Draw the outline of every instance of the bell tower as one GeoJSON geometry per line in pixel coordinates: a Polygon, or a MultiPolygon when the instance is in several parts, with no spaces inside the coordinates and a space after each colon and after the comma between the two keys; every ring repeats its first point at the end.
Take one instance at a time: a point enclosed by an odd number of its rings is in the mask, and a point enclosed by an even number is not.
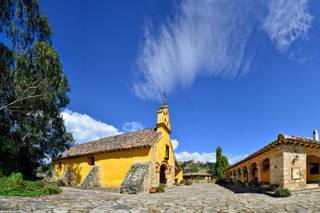
{"type": "Polygon", "coordinates": [[[170,126],[169,112],[168,108],[168,104],[166,103],[165,103],[161,105],[159,111],[157,113],[157,131],[161,130],[165,130],[170,136],[171,131],[170,126]]]}

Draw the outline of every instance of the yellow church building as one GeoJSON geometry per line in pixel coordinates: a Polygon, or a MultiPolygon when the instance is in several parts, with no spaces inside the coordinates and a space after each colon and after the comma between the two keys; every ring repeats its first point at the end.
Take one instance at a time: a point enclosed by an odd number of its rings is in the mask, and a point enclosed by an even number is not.
{"type": "Polygon", "coordinates": [[[146,191],[152,187],[161,184],[165,184],[169,186],[181,181],[183,174],[176,160],[170,137],[171,131],[168,106],[167,104],[163,104],[157,113],[157,124],[155,128],[150,128],[109,137],[103,138],[75,146],[61,154],[59,157],[53,160],[55,177],[55,180],[67,185],[74,185],[86,187],[97,186],[118,189],[122,192],[132,193],[140,191],[146,191]]]}

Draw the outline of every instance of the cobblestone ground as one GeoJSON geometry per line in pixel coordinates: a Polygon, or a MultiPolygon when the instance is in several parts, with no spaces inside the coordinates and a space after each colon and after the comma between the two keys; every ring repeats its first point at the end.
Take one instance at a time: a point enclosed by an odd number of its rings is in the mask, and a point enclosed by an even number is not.
{"type": "Polygon", "coordinates": [[[47,196],[35,198],[25,197],[0,197],[0,212],[101,212],[150,212],[154,213],[161,212],[274,212],[278,213],[283,212],[320,212],[320,192],[310,192],[303,194],[295,194],[288,198],[274,198],[263,194],[249,193],[236,193],[220,186],[215,184],[196,184],[189,186],[184,186],[167,189],[165,193],[159,193],[155,194],[143,193],[136,195],[121,195],[115,192],[87,190],[64,188],[62,193],[58,195],[47,196]]]}

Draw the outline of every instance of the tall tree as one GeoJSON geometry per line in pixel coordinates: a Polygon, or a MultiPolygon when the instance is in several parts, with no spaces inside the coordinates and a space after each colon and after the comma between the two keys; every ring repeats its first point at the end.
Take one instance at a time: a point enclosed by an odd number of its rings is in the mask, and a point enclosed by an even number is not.
{"type": "Polygon", "coordinates": [[[38,0],[0,0],[0,174],[9,174],[15,171],[21,171],[25,176],[33,177],[35,170],[39,165],[43,164],[45,159],[51,159],[61,152],[73,145],[73,139],[71,134],[67,132],[62,118],[60,114],[60,110],[68,105],[69,99],[67,94],[70,90],[66,77],[63,71],[59,55],[52,45],[51,38],[52,33],[46,16],[41,13],[38,0]]]}
{"type": "Polygon", "coordinates": [[[215,172],[216,176],[220,178],[224,178],[224,170],[229,167],[229,165],[227,157],[222,154],[222,149],[219,145],[216,149],[216,155],[215,172]]]}

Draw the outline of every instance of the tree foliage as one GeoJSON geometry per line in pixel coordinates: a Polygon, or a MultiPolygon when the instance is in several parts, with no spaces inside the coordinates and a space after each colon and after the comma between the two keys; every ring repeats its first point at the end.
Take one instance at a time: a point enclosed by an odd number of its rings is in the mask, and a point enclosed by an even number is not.
{"type": "Polygon", "coordinates": [[[184,173],[196,173],[200,172],[201,173],[208,173],[214,175],[214,167],[215,163],[209,162],[204,163],[200,162],[196,162],[196,164],[192,159],[191,161],[187,161],[179,163],[180,166],[184,173]]]}
{"type": "Polygon", "coordinates": [[[37,0],[0,0],[0,173],[7,175],[13,172],[21,172],[26,176],[32,176],[36,168],[43,163],[45,159],[49,159],[73,145],[72,135],[66,131],[63,120],[59,111],[70,103],[67,94],[70,90],[66,77],[63,71],[59,55],[52,45],[51,38],[52,33],[46,16],[41,13],[37,0]]]}
{"type": "Polygon", "coordinates": [[[222,149],[219,145],[216,150],[216,157],[215,172],[216,176],[220,178],[224,178],[224,170],[228,168],[229,167],[229,163],[227,157],[222,154],[222,149]]]}

